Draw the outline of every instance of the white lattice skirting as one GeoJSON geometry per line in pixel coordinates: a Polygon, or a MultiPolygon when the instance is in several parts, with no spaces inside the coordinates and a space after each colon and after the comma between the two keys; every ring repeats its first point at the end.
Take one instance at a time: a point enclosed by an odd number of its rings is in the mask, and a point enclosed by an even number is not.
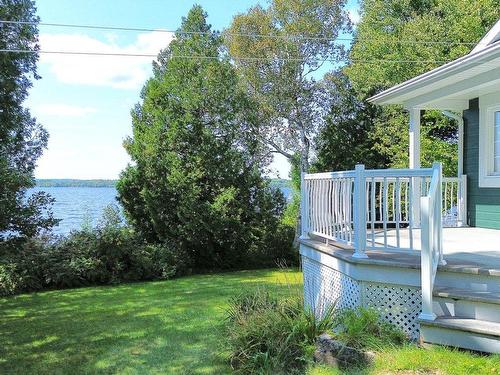
{"type": "Polygon", "coordinates": [[[419,339],[419,326],[417,320],[421,310],[421,292],[419,288],[400,285],[377,283],[357,280],[339,271],[306,257],[302,255],[302,264],[304,279],[304,295],[306,305],[311,308],[319,315],[323,314],[325,310],[331,306],[342,309],[361,306],[374,308],[379,311],[384,320],[399,327],[412,339],[419,339]]]}

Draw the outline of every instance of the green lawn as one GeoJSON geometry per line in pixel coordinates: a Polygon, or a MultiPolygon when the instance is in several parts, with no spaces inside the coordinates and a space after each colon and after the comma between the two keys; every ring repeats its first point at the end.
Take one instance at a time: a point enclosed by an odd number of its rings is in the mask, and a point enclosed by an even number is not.
{"type": "Polygon", "coordinates": [[[500,355],[488,356],[483,356],[472,354],[468,352],[445,348],[440,346],[433,346],[427,349],[419,348],[413,345],[409,345],[401,348],[388,349],[382,352],[377,354],[375,363],[372,368],[348,371],[344,372],[321,366],[315,366],[308,371],[307,375],[422,375],[500,375],[500,355]]]}
{"type": "MultiPolygon", "coordinates": [[[[301,276],[298,272],[261,270],[212,275],[202,275],[166,281],[45,292],[0,299],[0,374],[79,374],[83,373],[158,374],[225,374],[232,373],[225,360],[221,343],[223,339],[224,309],[230,297],[246,289],[261,287],[282,291],[285,285],[295,284],[300,288],[301,276]]],[[[374,368],[362,370],[359,374],[500,374],[500,356],[483,357],[441,348],[429,350],[408,347],[389,350],[380,354],[374,368]]],[[[336,371],[316,366],[307,372],[311,375],[340,374],[336,371]]]]}
{"type": "Polygon", "coordinates": [[[300,273],[263,270],[212,275],[202,275],[166,281],[130,284],[111,287],[96,287],[29,294],[0,299],[0,374],[74,374],[78,373],[163,374],[222,374],[231,372],[221,354],[221,334],[224,321],[224,309],[230,297],[245,289],[260,287],[275,288],[289,282],[301,283],[300,273]]]}

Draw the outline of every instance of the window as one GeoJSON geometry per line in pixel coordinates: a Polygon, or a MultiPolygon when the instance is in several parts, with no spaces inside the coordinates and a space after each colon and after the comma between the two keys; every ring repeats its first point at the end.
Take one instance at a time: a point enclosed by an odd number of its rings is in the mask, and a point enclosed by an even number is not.
{"type": "Polygon", "coordinates": [[[479,187],[484,188],[500,188],[500,93],[493,93],[479,98],[479,187]]]}
{"type": "Polygon", "coordinates": [[[500,111],[495,111],[494,114],[494,123],[493,121],[494,129],[494,146],[493,150],[494,150],[493,156],[494,160],[493,159],[494,166],[493,170],[496,175],[500,174],[500,111]]]}

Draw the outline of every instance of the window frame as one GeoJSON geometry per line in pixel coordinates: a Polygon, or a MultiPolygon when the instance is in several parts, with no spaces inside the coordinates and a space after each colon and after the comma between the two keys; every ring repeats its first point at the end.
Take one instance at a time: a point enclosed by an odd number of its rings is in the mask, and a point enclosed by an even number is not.
{"type": "Polygon", "coordinates": [[[480,98],[479,117],[479,187],[486,188],[500,188],[500,172],[494,172],[494,164],[495,128],[495,113],[500,111],[500,93],[495,93],[482,98],[480,98]]]}
{"type": "Polygon", "coordinates": [[[500,106],[499,104],[492,112],[492,133],[493,131],[492,138],[493,136],[492,155],[493,158],[492,163],[492,171],[491,175],[496,176],[500,176],[500,169],[496,171],[495,170],[495,160],[496,158],[500,158],[500,150],[499,148],[499,153],[497,156],[495,153],[496,146],[495,144],[500,141],[500,130],[497,135],[497,129],[496,130],[497,126],[499,131],[500,129],[500,106]],[[498,134],[499,139],[495,139],[498,134]],[[498,125],[497,122],[497,118],[498,120],[498,125]],[[498,118],[497,116],[498,113],[498,118]]]}

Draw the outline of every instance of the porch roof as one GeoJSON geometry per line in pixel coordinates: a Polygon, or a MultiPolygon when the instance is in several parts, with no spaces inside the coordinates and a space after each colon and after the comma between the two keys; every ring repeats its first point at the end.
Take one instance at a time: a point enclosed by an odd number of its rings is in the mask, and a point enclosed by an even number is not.
{"type": "Polygon", "coordinates": [[[395,86],[380,93],[368,99],[372,103],[381,105],[394,104],[400,104],[408,108],[463,110],[468,108],[468,101],[473,98],[497,91],[500,86],[500,19],[495,25],[469,54],[395,86]]]}

